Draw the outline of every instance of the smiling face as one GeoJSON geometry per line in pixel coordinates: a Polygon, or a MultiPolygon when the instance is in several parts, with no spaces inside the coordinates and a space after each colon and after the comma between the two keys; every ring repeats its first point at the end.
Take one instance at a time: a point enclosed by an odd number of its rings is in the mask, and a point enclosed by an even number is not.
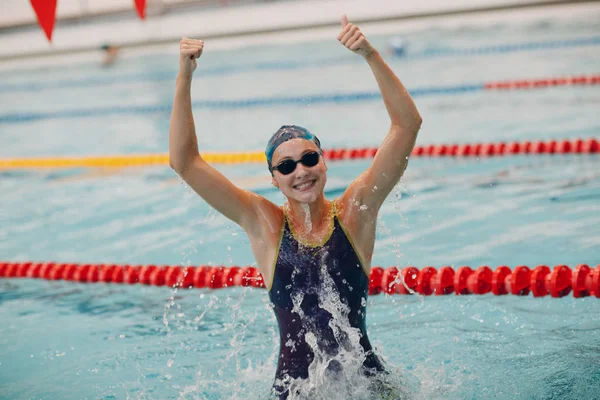
{"type": "MultiPolygon", "coordinates": [[[[313,203],[323,192],[326,181],[326,174],[327,168],[321,156],[319,156],[319,161],[314,167],[308,167],[298,161],[295,170],[288,175],[284,175],[280,172],[274,169],[272,183],[281,190],[284,195],[290,199],[295,200],[301,203],[313,203]]],[[[301,159],[306,153],[315,152],[320,152],[320,150],[314,142],[304,139],[292,139],[278,146],[273,154],[271,165],[274,167],[287,159],[297,161],[301,159]]]]}

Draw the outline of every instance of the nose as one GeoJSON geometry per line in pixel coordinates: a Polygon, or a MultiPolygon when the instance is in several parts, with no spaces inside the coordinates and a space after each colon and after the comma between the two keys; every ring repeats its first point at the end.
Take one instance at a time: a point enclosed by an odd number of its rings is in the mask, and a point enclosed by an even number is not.
{"type": "Polygon", "coordinates": [[[305,166],[302,163],[298,163],[296,167],[296,177],[301,178],[305,177],[308,173],[307,169],[309,168],[305,166]]]}

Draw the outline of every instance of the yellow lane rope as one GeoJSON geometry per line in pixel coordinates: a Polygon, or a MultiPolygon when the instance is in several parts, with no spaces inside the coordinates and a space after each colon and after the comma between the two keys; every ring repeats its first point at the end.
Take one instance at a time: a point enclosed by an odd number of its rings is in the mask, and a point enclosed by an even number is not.
{"type": "MultiPolygon", "coordinates": [[[[528,154],[600,154],[600,142],[597,138],[552,140],[545,141],[539,140],[507,143],[503,142],[491,143],[481,143],[445,144],[421,146],[416,146],[410,155],[420,157],[440,157],[445,156],[458,157],[501,156],[505,155],[528,154]]],[[[119,168],[136,166],[157,165],[168,165],[169,161],[168,154],[152,154],[148,155],[122,155],[122,156],[26,158],[0,159],[0,169],[35,168],[113,167],[119,168]]],[[[258,162],[265,162],[266,158],[262,151],[246,152],[202,153],[203,159],[210,163],[231,164],[258,162]]],[[[328,160],[341,160],[373,158],[377,152],[377,148],[341,148],[323,150],[323,157],[328,160]]]]}
{"type": "MultiPolygon", "coordinates": [[[[168,154],[149,154],[147,155],[98,156],[94,157],[62,157],[40,158],[22,158],[0,159],[0,169],[39,168],[66,168],[89,167],[128,167],[154,165],[166,165],[170,162],[168,154]]],[[[224,153],[202,153],[203,159],[210,163],[235,164],[253,162],[265,162],[265,156],[263,152],[257,151],[256,152],[224,153]]]]}

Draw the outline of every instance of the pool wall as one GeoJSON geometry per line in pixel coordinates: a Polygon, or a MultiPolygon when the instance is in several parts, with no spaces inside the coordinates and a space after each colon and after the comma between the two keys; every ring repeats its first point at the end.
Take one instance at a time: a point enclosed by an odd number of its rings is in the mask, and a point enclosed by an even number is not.
{"type": "Polygon", "coordinates": [[[227,46],[241,46],[269,41],[307,40],[307,31],[329,35],[331,31],[337,31],[340,14],[347,13],[350,20],[365,26],[372,24],[391,26],[395,29],[410,28],[416,23],[436,23],[450,20],[456,16],[466,16],[474,21],[481,20],[487,23],[495,18],[506,21],[544,12],[563,16],[572,12],[599,12],[600,6],[596,3],[587,1],[489,0],[459,0],[451,2],[440,0],[424,0],[417,2],[383,1],[305,1],[233,2],[227,7],[217,4],[224,2],[212,1],[208,5],[183,8],[169,9],[168,5],[175,0],[165,0],[162,14],[149,14],[145,21],[139,20],[134,13],[132,1],[116,0],[107,1],[93,0],[85,1],[87,13],[83,12],[81,2],[72,0],[60,0],[57,11],[57,22],[54,30],[52,43],[48,42],[40,28],[36,26],[33,11],[28,2],[9,0],[4,10],[8,10],[0,20],[0,65],[35,57],[61,56],[66,54],[97,53],[102,45],[108,43],[131,49],[147,48],[158,45],[175,47],[182,36],[199,37],[227,46]],[[131,13],[110,15],[120,8],[131,7],[131,13]],[[78,13],[87,16],[106,14],[104,18],[75,18],[78,13]]]}

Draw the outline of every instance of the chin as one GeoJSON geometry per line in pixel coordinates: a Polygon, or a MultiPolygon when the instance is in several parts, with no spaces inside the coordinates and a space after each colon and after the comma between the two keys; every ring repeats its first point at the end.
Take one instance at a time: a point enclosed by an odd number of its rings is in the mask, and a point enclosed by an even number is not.
{"type": "Polygon", "coordinates": [[[308,192],[310,193],[305,193],[295,198],[298,202],[303,203],[309,204],[315,202],[319,197],[319,193],[317,192],[308,192]]]}

